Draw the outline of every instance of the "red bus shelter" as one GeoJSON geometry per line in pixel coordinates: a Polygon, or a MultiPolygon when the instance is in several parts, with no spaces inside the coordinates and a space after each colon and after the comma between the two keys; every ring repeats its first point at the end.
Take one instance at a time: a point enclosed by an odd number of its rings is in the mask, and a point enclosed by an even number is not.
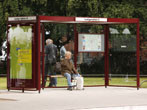
{"type": "MultiPolygon", "coordinates": [[[[87,17],[73,17],[53,16],[26,16],[22,17],[8,17],[7,33],[8,33],[7,37],[8,45],[8,56],[7,61],[8,61],[7,65],[8,67],[7,71],[8,79],[7,84],[8,90],[14,89],[23,90],[21,91],[28,90],[37,90],[40,92],[42,85],[44,81],[44,29],[43,24],[45,23],[62,24],[72,24],[73,26],[74,38],[74,63],[76,67],[77,65],[77,56],[79,52],[88,52],[91,50],[83,50],[82,45],[83,47],[83,44],[81,45],[79,40],[80,34],[83,35],[77,31],[77,25],[86,25],[84,24],[93,25],[101,25],[104,27],[103,32],[104,39],[103,40],[103,44],[99,44],[104,48],[100,48],[100,50],[95,50],[96,46],[95,48],[91,47],[90,49],[93,49],[92,52],[99,52],[104,54],[104,85],[105,87],[110,86],[109,81],[109,47],[110,25],[130,24],[134,24],[137,26],[135,27],[136,33],[136,51],[135,49],[136,55],[136,85],[137,89],[139,89],[140,81],[140,67],[139,46],[139,19],[137,18],[109,18],[87,17]]],[[[97,35],[97,40],[95,41],[98,41],[99,37],[97,35]]],[[[126,46],[122,46],[122,48],[124,47],[126,46]]]]}

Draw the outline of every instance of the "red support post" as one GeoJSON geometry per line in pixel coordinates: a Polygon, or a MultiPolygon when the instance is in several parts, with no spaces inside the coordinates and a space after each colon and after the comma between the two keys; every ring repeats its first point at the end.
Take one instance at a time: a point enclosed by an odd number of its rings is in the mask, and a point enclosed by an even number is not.
{"type": "Polygon", "coordinates": [[[40,79],[40,31],[41,33],[40,28],[40,16],[38,16],[37,23],[38,24],[37,27],[38,32],[37,35],[37,39],[36,37],[37,41],[37,69],[36,67],[37,71],[37,77],[38,75],[37,79],[38,77],[37,85],[38,87],[37,88],[39,91],[40,94],[41,85],[40,82],[41,84],[40,79]]]}
{"type": "Polygon", "coordinates": [[[108,42],[109,38],[109,26],[107,25],[106,24],[104,28],[105,36],[105,86],[106,88],[109,84],[109,40],[108,42]]]}
{"type": "Polygon", "coordinates": [[[33,31],[32,32],[34,33],[32,37],[32,68],[33,82],[33,86],[36,87],[36,79],[37,75],[35,73],[37,72],[36,67],[36,61],[37,63],[36,56],[36,37],[35,37],[37,34],[36,26],[38,25],[34,24],[33,27],[33,31]]]}
{"type": "Polygon", "coordinates": [[[10,88],[10,57],[9,59],[10,55],[10,46],[9,39],[11,38],[8,38],[9,36],[8,37],[9,29],[8,25],[7,23],[7,88],[9,92],[10,88]]]}
{"type": "Polygon", "coordinates": [[[136,40],[137,44],[137,49],[136,53],[137,61],[137,88],[139,91],[140,83],[140,44],[139,31],[139,21],[138,19],[137,28],[137,42],[136,40]]]}
{"type": "Polygon", "coordinates": [[[74,64],[77,69],[77,62],[78,48],[78,39],[76,27],[76,24],[74,24],[74,64]]]}
{"type": "Polygon", "coordinates": [[[44,73],[44,63],[45,65],[44,58],[45,57],[44,50],[44,39],[45,41],[44,35],[45,37],[44,32],[45,34],[44,30],[44,26],[43,24],[42,35],[42,86],[44,89],[44,78],[45,74],[44,73]]]}

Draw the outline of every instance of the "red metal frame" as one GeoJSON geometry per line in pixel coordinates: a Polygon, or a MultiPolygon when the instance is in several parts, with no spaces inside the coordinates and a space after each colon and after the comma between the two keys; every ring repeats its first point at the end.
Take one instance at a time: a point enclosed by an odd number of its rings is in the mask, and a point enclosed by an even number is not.
{"type": "Polygon", "coordinates": [[[74,48],[74,64],[77,69],[76,61],[77,63],[78,50],[78,34],[76,28],[76,24],[74,24],[74,38],[75,36],[74,41],[74,45],[75,43],[74,48]]]}
{"type": "Polygon", "coordinates": [[[40,21],[43,22],[50,22],[48,21],[53,22],[70,22],[75,20],[74,17],[70,17],[58,16],[39,16],[40,21]]]}
{"type": "Polygon", "coordinates": [[[9,31],[8,30],[9,28],[7,24],[7,89],[10,90],[10,60],[8,54],[9,56],[10,50],[10,45],[8,41],[8,35],[9,31]]]}
{"type": "MultiPolygon", "coordinates": [[[[35,57],[36,57],[35,54],[36,56],[35,51],[35,49],[36,45],[35,47],[36,43],[35,39],[36,33],[36,25],[35,23],[33,27],[34,37],[32,37],[32,54],[33,52],[32,57],[32,71],[33,75],[32,73],[33,77],[32,76],[33,79],[36,78],[36,74],[33,73],[36,73],[35,64],[36,64],[35,57]]],[[[36,81],[34,79],[33,82],[34,88],[36,85],[36,81]]]]}
{"type": "Polygon", "coordinates": [[[138,23],[138,18],[129,18],[131,19],[127,18],[108,18],[108,23],[116,24],[125,23],[138,23]]]}
{"type": "MultiPolygon", "coordinates": [[[[117,24],[132,23],[138,23],[138,20],[140,19],[136,18],[107,18],[107,22],[97,21],[76,21],[76,17],[72,17],[58,16],[39,16],[40,20],[40,22],[45,22],[60,23],[71,23],[76,24],[76,23],[80,24],[78,23],[90,24],[88,23],[95,24],[117,24]]],[[[89,18],[99,18],[97,17],[88,17],[89,18]]],[[[86,17],[82,17],[82,18],[86,18],[86,17]]]]}
{"type": "Polygon", "coordinates": [[[8,77],[7,82],[7,86],[8,90],[22,90],[24,93],[24,90],[37,90],[36,83],[35,77],[36,78],[35,72],[36,74],[36,70],[35,67],[36,69],[35,63],[36,65],[35,59],[36,55],[35,52],[36,54],[35,48],[36,50],[36,45],[35,47],[36,43],[35,39],[36,33],[36,23],[34,21],[30,21],[26,22],[26,21],[24,22],[20,21],[17,21],[13,22],[8,22],[7,29],[7,40],[8,42],[8,33],[9,33],[8,31],[9,25],[16,26],[18,24],[20,24],[22,26],[30,26],[31,24],[33,33],[32,42],[32,79],[10,79],[10,61],[9,56],[10,50],[10,46],[9,41],[8,43],[7,41],[8,45],[7,52],[8,50],[7,62],[7,69],[8,67],[7,72],[7,79],[8,77]],[[22,82],[24,82],[24,86],[23,87],[19,86],[21,87],[16,87],[15,84],[16,80],[17,81],[20,80],[22,82]]]}
{"type": "MultiPolygon", "coordinates": [[[[139,19],[135,18],[134,19],[126,18],[107,18],[106,17],[107,21],[92,21],[93,19],[98,17],[87,17],[89,18],[92,20],[90,21],[76,21],[76,17],[72,17],[56,16],[37,16],[37,20],[35,21],[15,21],[9,22],[8,20],[8,24],[13,23],[17,24],[18,23],[24,23],[28,24],[33,22],[34,24],[34,31],[33,44],[33,62],[32,66],[33,70],[35,86],[40,93],[41,87],[41,83],[40,68],[40,62],[41,56],[43,57],[44,57],[44,49],[42,51],[42,56],[40,52],[40,43],[41,23],[47,22],[54,23],[66,23],[74,24],[74,35],[75,39],[74,54],[74,60],[75,66],[76,66],[78,51],[78,34],[76,28],[76,24],[100,24],[105,26],[104,30],[105,32],[105,50],[104,54],[105,58],[105,87],[109,86],[109,47],[108,43],[109,39],[109,24],[121,24],[132,23],[137,24],[137,49],[136,53],[137,57],[137,89],[139,89],[140,79],[140,64],[139,41],[139,19]]],[[[8,79],[7,86],[8,84],[8,90],[10,89],[9,84],[10,86],[10,80],[9,73],[10,69],[9,64],[10,64],[9,55],[7,58],[8,63],[7,68],[8,68],[7,72],[8,76],[7,75],[8,79]]],[[[43,71],[42,72],[42,83],[44,78],[44,76],[43,78],[44,72],[44,60],[41,62],[43,63],[42,67],[43,71]]],[[[9,44],[8,42],[8,44],[8,55],[10,51],[9,44]]],[[[43,47],[41,48],[45,48],[43,44],[43,47]]],[[[41,40],[44,41],[44,38],[41,40]]],[[[86,18],[86,17],[82,17],[82,18],[86,18]]],[[[7,29],[8,31],[8,26],[7,29]]],[[[44,42],[42,43],[44,44],[44,42]]],[[[7,39],[8,41],[8,38],[7,39]]]]}
{"type": "Polygon", "coordinates": [[[41,58],[40,51],[40,37],[41,29],[40,31],[41,27],[40,22],[40,18],[38,15],[37,20],[37,33],[38,31],[37,36],[38,36],[37,39],[37,46],[36,44],[37,50],[37,67],[36,65],[37,69],[37,74],[38,72],[37,76],[38,74],[37,80],[38,78],[37,83],[37,88],[39,91],[39,93],[41,89],[41,85],[40,82],[41,84],[40,77],[40,56],[41,58]]]}
{"type": "Polygon", "coordinates": [[[104,53],[105,57],[105,86],[106,88],[109,84],[109,41],[108,43],[109,39],[108,36],[109,38],[109,29],[108,25],[105,25],[104,29],[105,27],[104,32],[105,30],[105,55],[104,53]]]}
{"type": "Polygon", "coordinates": [[[45,55],[44,50],[44,39],[45,41],[44,35],[45,37],[44,32],[45,34],[44,29],[44,24],[42,27],[42,88],[44,88],[44,75],[45,77],[44,70],[44,63],[45,65],[44,59],[45,55]]]}
{"type": "Polygon", "coordinates": [[[137,42],[136,40],[137,44],[137,50],[136,54],[137,58],[137,71],[136,69],[137,73],[137,89],[139,89],[140,85],[140,50],[139,46],[140,44],[139,31],[139,21],[138,19],[137,26],[137,40],[136,38],[137,42]]]}

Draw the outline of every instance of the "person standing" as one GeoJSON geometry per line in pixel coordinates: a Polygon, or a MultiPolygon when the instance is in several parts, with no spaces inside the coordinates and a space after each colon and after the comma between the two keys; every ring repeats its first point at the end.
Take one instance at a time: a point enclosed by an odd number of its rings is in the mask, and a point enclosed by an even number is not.
{"type": "MultiPolygon", "coordinates": [[[[56,60],[57,56],[57,47],[54,43],[53,45],[53,40],[52,39],[48,39],[46,40],[45,53],[45,86],[46,84],[47,77],[48,73],[50,75],[55,75],[56,74],[55,69],[56,60]]],[[[50,82],[49,87],[56,86],[57,84],[57,78],[50,78],[50,82]]]]}
{"type": "Polygon", "coordinates": [[[67,44],[64,44],[60,49],[60,60],[64,58],[65,58],[66,48],[65,48],[67,44]]]}

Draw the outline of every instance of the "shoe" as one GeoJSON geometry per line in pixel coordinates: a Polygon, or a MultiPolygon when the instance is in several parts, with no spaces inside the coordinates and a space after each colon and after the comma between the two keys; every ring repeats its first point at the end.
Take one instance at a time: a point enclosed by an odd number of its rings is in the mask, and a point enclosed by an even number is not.
{"type": "Polygon", "coordinates": [[[70,86],[66,89],[72,91],[72,86],[70,86]]]}
{"type": "Polygon", "coordinates": [[[52,87],[58,87],[56,85],[52,85],[52,87]]]}
{"type": "Polygon", "coordinates": [[[47,86],[49,87],[53,87],[53,85],[51,83],[47,86]]]}

